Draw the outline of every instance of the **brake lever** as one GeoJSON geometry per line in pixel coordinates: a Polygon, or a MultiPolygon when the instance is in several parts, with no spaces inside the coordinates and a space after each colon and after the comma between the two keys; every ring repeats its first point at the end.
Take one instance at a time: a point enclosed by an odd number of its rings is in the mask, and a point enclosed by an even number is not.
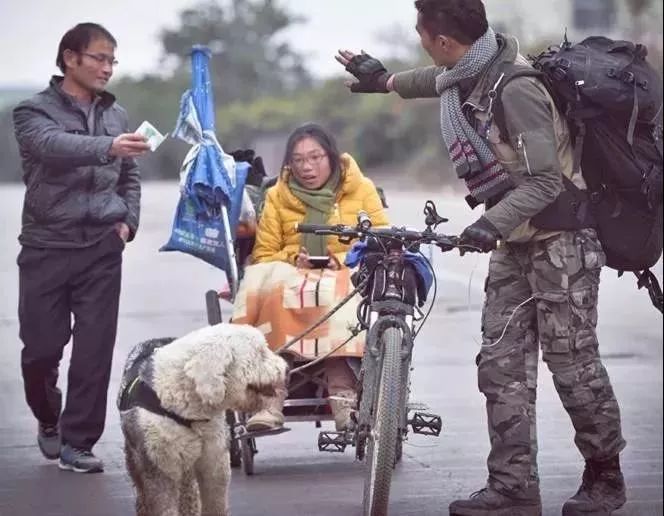
{"type": "Polygon", "coordinates": [[[451,251],[453,249],[459,246],[461,241],[460,237],[454,236],[446,236],[444,241],[437,241],[436,244],[443,252],[451,251]]]}

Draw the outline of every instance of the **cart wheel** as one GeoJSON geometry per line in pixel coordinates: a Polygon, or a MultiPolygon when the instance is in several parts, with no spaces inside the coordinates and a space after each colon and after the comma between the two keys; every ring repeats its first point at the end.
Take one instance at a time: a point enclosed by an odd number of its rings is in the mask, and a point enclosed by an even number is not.
{"type": "Polygon", "coordinates": [[[401,436],[400,435],[397,439],[396,445],[395,456],[395,467],[400,461],[401,463],[403,452],[403,441],[401,436]]]}
{"type": "Polygon", "coordinates": [[[218,294],[214,289],[207,291],[205,296],[206,300],[206,307],[208,323],[210,325],[215,325],[223,322],[220,304],[218,294]]]}
{"type": "Polygon", "coordinates": [[[256,452],[256,446],[254,438],[241,439],[241,460],[244,471],[246,475],[250,476],[254,474],[254,455],[256,452]]]}
{"type": "MultiPolygon", "coordinates": [[[[246,475],[250,476],[254,474],[254,456],[257,451],[256,446],[256,442],[254,438],[244,438],[240,440],[241,456],[241,461],[243,469],[246,475]]],[[[245,427],[247,418],[245,413],[239,413],[239,422],[245,427]]]]}
{"type": "Polygon", "coordinates": [[[230,430],[231,434],[229,449],[230,459],[230,464],[232,468],[237,468],[241,467],[242,460],[241,459],[241,450],[239,440],[234,438],[234,430],[236,423],[236,419],[235,412],[231,410],[226,410],[226,421],[230,430]]]}

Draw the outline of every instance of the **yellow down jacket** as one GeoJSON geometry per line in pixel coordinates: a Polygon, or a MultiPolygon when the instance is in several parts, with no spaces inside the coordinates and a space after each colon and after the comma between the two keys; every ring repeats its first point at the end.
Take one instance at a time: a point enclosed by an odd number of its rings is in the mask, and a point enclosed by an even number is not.
{"type": "MultiPolygon", "coordinates": [[[[292,194],[288,186],[288,170],[284,170],[276,184],[268,190],[256,234],[256,239],[252,255],[253,263],[276,261],[283,261],[293,264],[301,246],[301,234],[296,232],[296,225],[304,221],[306,208],[304,204],[292,194]]],[[[372,181],[363,175],[354,159],[348,154],[341,154],[342,181],[333,210],[329,219],[329,224],[344,224],[354,226],[357,222],[357,212],[365,210],[371,219],[373,226],[384,226],[389,223],[377,191],[372,181]]],[[[350,246],[340,243],[337,237],[331,235],[328,239],[328,248],[342,263],[350,246]]]]}

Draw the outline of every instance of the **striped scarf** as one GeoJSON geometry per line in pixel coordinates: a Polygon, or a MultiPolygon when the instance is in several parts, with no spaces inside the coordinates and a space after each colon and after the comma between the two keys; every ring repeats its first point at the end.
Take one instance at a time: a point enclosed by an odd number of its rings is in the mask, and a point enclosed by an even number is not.
{"type": "Polygon", "coordinates": [[[494,32],[490,27],[485,34],[476,41],[456,65],[436,77],[436,88],[441,97],[441,124],[442,136],[458,177],[464,179],[470,194],[477,202],[481,203],[507,190],[513,188],[514,184],[508,172],[504,169],[482,137],[476,132],[463,114],[460,96],[459,82],[479,75],[496,55],[499,49],[494,32]]]}

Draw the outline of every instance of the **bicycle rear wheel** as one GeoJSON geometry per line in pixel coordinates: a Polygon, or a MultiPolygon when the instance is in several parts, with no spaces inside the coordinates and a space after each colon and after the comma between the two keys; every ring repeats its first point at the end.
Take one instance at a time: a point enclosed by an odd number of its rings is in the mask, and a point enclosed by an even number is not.
{"type": "Polygon", "coordinates": [[[205,295],[206,303],[206,310],[208,322],[209,325],[215,325],[223,322],[223,320],[219,298],[218,293],[214,290],[208,290],[205,295]]]}
{"type": "MultiPolygon", "coordinates": [[[[255,439],[251,437],[240,439],[241,464],[245,474],[248,476],[254,475],[254,456],[257,452],[255,439]]],[[[239,421],[242,426],[246,428],[247,419],[247,415],[244,413],[239,413],[239,421]]]]}
{"type": "Polygon", "coordinates": [[[237,420],[235,412],[231,410],[227,410],[225,414],[227,423],[230,433],[229,453],[230,457],[230,464],[232,468],[237,468],[241,467],[241,451],[238,440],[235,437],[235,429],[237,422],[237,420]]]}
{"type": "Polygon", "coordinates": [[[371,432],[367,440],[366,453],[366,466],[364,488],[364,516],[384,516],[388,513],[389,494],[397,447],[398,431],[401,414],[401,354],[402,334],[398,328],[387,328],[382,335],[382,360],[378,387],[374,395],[371,419],[371,432]]]}

